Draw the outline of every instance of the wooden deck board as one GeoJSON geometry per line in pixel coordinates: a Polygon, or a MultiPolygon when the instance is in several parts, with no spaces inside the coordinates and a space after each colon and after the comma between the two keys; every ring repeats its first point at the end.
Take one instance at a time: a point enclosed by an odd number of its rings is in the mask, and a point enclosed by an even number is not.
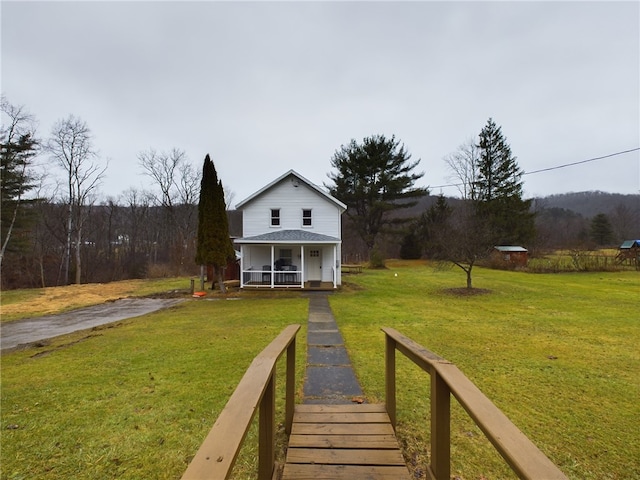
{"type": "Polygon", "coordinates": [[[368,479],[409,479],[410,475],[405,463],[384,405],[358,404],[346,405],[296,405],[285,465],[282,474],[282,480],[327,479],[347,479],[351,480],[368,479]]]}

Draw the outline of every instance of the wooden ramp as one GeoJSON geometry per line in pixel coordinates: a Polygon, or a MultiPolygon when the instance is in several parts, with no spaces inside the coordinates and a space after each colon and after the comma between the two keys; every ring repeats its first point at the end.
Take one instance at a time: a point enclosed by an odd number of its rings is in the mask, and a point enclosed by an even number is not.
{"type": "Polygon", "coordinates": [[[397,440],[384,405],[376,404],[316,405],[304,404],[296,405],[284,469],[281,476],[282,480],[365,479],[409,479],[410,475],[398,445],[397,440]]]}

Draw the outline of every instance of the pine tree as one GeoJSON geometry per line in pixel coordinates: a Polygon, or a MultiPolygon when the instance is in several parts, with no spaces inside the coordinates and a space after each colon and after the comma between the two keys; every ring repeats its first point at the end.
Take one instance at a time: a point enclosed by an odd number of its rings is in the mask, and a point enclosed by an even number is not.
{"type": "Polygon", "coordinates": [[[592,219],[590,227],[590,238],[599,246],[610,244],[614,238],[613,229],[607,215],[602,213],[599,213],[592,219]]]}
{"type": "Polygon", "coordinates": [[[2,125],[0,129],[0,259],[1,266],[6,253],[23,251],[26,247],[24,241],[34,219],[31,210],[27,207],[34,203],[35,199],[26,199],[25,195],[34,188],[33,180],[30,170],[33,158],[38,152],[41,143],[34,137],[35,121],[31,115],[24,112],[23,107],[14,107],[3,96],[0,100],[0,110],[3,114],[2,125]]]}
{"type": "Polygon", "coordinates": [[[331,159],[331,165],[338,171],[327,175],[335,184],[326,186],[332,195],[348,205],[347,215],[353,223],[354,228],[369,250],[370,255],[375,250],[377,237],[385,230],[389,231],[393,227],[401,224],[402,220],[397,217],[392,222],[389,218],[391,213],[396,210],[413,206],[418,202],[414,199],[427,195],[427,189],[414,187],[414,183],[425,174],[413,172],[421,160],[411,161],[411,156],[396,137],[387,138],[383,135],[375,135],[364,139],[360,145],[354,139],[346,146],[342,146],[331,159]]]}
{"type": "Polygon", "coordinates": [[[198,223],[196,263],[200,265],[210,265],[214,267],[221,292],[225,293],[224,278],[224,270],[229,260],[235,258],[235,254],[229,234],[227,217],[222,182],[218,180],[217,173],[208,153],[204,161],[198,210],[198,223]]]}
{"type": "Polygon", "coordinates": [[[480,156],[478,167],[478,175],[474,185],[474,194],[472,198],[476,199],[477,213],[492,229],[495,244],[514,244],[521,243],[525,244],[535,236],[534,216],[531,212],[531,200],[523,200],[522,173],[499,126],[490,118],[480,134],[479,140],[480,156]]]}

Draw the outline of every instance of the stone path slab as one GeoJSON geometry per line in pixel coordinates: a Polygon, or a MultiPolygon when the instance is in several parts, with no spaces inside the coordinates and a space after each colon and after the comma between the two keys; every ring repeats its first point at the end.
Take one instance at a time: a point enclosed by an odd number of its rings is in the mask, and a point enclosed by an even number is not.
{"type": "Polygon", "coordinates": [[[330,308],[327,294],[310,296],[307,341],[307,360],[306,377],[303,390],[305,404],[348,404],[353,402],[355,398],[361,399],[364,394],[356,377],[346,350],[344,346],[344,342],[330,308]]]}

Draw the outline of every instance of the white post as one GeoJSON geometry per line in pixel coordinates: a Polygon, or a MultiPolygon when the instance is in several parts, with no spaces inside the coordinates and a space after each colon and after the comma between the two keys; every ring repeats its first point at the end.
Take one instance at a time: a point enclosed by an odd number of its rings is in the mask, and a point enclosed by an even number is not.
{"type": "Polygon", "coordinates": [[[241,251],[240,260],[240,277],[241,275],[240,282],[240,288],[243,288],[244,286],[244,245],[240,245],[240,253],[241,251]]]}
{"type": "Polygon", "coordinates": [[[304,260],[305,256],[304,249],[304,245],[300,245],[301,253],[301,288],[304,289],[304,280],[305,282],[304,273],[305,270],[304,265],[305,265],[304,260]]]}
{"type": "Polygon", "coordinates": [[[338,246],[334,244],[333,249],[333,288],[338,288],[338,246]]]}
{"type": "Polygon", "coordinates": [[[275,275],[274,274],[275,253],[275,246],[271,244],[271,263],[270,267],[271,273],[270,275],[271,279],[271,288],[274,288],[275,275]]]}

